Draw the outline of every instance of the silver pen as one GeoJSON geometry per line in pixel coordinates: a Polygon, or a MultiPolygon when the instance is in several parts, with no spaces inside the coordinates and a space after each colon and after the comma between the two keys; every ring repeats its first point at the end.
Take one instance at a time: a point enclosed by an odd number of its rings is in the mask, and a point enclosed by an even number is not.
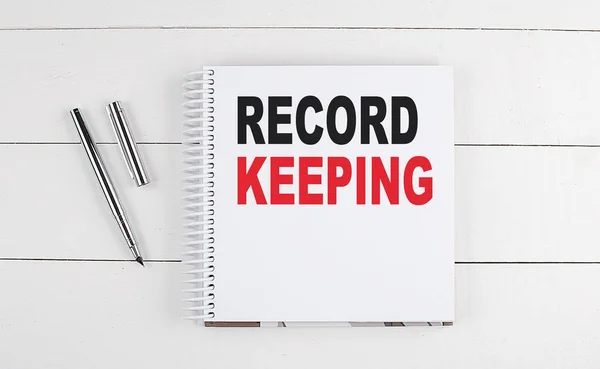
{"type": "Polygon", "coordinates": [[[118,197],[111,180],[95,144],[81,114],[78,109],[73,109],[70,113],[81,139],[82,144],[93,168],[112,213],[136,261],[143,266],[143,259],[139,251],[136,240],[121,203],[118,197]]]}

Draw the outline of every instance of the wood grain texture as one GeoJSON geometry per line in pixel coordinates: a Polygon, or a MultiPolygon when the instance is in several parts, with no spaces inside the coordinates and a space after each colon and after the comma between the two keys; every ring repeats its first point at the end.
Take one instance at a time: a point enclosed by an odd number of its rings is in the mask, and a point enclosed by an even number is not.
{"type": "Polygon", "coordinates": [[[595,0],[577,0],[566,2],[535,0],[528,1],[508,0],[485,0],[481,1],[457,0],[450,2],[438,0],[429,1],[411,0],[399,2],[392,0],[333,0],[281,1],[269,0],[237,1],[231,0],[211,1],[179,0],[131,1],[109,0],[98,2],[84,2],[73,0],[58,0],[50,2],[35,0],[22,0],[4,8],[0,15],[0,28],[79,27],[434,27],[464,27],[582,29],[600,29],[600,23],[597,17],[600,7],[595,0]]]}
{"type": "Polygon", "coordinates": [[[23,0],[0,7],[0,322],[0,367],[5,368],[274,368],[340,367],[351,368],[460,368],[596,368],[600,358],[600,291],[594,283],[600,279],[600,264],[460,264],[456,266],[456,324],[452,327],[402,327],[342,329],[204,329],[182,320],[180,246],[180,146],[181,134],[182,75],[208,64],[404,64],[451,65],[455,68],[456,143],[477,146],[456,148],[456,259],[460,262],[600,262],[598,211],[600,207],[600,113],[596,107],[600,97],[600,18],[598,1],[436,0],[221,1],[173,0],[107,0],[100,2],[23,0]],[[149,262],[146,268],[122,260],[130,258],[80,146],[69,115],[71,107],[81,108],[97,140],[115,142],[103,106],[114,99],[124,100],[138,141],[159,143],[140,146],[153,183],[140,190],[129,180],[115,144],[100,147],[132,218],[146,257],[170,262],[149,262]],[[480,147],[486,145],[550,145],[555,147],[480,147]],[[91,259],[104,261],[70,261],[66,259],[91,259]]]}
{"type": "Polygon", "coordinates": [[[181,319],[178,293],[181,264],[150,264],[145,269],[133,264],[88,262],[0,262],[0,290],[3,294],[0,309],[0,360],[5,368],[183,368],[308,368],[318,363],[319,367],[376,368],[398,368],[399,361],[410,364],[410,368],[502,368],[527,369],[541,367],[550,369],[577,368],[593,368],[600,360],[600,322],[597,318],[600,289],[589,287],[589,281],[600,280],[600,265],[523,266],[519,265],[461,265],[456,267],[457,318],[454,327],[319,328],[236,328],[203,329],[181,319]]]}
{"type": "MultiPolygon", "coordinates": [[[[596,214],[600,208],[600,173],[589,168],[600,168],[600,154],[596,148],[548,147],[456,147],[456,161],[455,259],[460,262],[529,262],[600,261],[600,249],[596,242],[600,237],[596,214]]],[[[62,145],[0,145],[0,163],[3,179],[0,183],[0,203],[6,211],[0,211],[0,258],[114,259],[123,260],[131,257],[117,228],[82,148],[76,144],[62,145]],[[43,178],[46,185],[39,186],[43,178]]],[[[181,258],[181,228],[180,203],[182,183],[179,164],[182,158],[181,145],[140,145],[152,183],[138,189],[128,175],[117,146],[112,144],[99,146],[129,213],[146,259],[177,260],[181,258]]]]}
{"type": "MultiPolygon", "coordinates": [[[[0,257],[109,259],[120,260],[131,259],[131,255],[112,215],[88,159],[80,145],[0,145],[0,166],[2,173],[0,184],[0,205],[10,211],[0,211],[0,257]]],[[[117,144],[98,146],[128,215],[145,259],[180,259],[182,251],[180,239],[182,220],[180,213],[183,184],[180,179],[180,164],[183,158],[181,145],[140,145],[140,153],[148,171],[151,183],[139,189],[130,178],[117,144]]]]}
{"type": "Polygon", "coordinates": [[[181,84],[185,74],[208,64],[400,64],[451,65],[455,71],[456,114],[455,137],[457,143],[496,144],[600,145],[600,111],[595,107],[600,98],[600,47],[600,33],[405,30],[85,30],[81,31],[0,31],[0,58],[4,66],[0,70],[0,106],[5,124],[0,124],[0,142],[76,142],[77,135],[69,120],[68,110],[78,106],[93,126],[99,141],[114,141],[103,106],[115,98],[123,100],[131,116],[139,141],[176,142],[181,141],[181,84]]]}

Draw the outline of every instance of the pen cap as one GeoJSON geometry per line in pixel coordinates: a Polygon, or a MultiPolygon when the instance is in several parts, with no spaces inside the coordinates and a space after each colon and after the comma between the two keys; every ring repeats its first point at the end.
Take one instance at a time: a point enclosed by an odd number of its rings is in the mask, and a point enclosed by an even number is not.
{"type": "Polygon", "coordinates": [[[116,101],[109,104],[106,108],[122,154],[130,175],[135,180],[138,187],[145,185],[149,182],[145,169],[141,160],[136,143],[130,129],[128,120],[120,102],[116,101]]]}

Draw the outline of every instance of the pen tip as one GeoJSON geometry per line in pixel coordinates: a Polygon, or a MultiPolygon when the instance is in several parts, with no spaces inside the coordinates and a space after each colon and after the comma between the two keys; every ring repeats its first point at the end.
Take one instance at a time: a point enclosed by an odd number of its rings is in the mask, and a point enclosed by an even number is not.
{"type": "Polygon", "coordinates": [[[144,266],[143,260],[141,256],[138,256],[136,259],[136,260],[140,265],[144,266]]]}

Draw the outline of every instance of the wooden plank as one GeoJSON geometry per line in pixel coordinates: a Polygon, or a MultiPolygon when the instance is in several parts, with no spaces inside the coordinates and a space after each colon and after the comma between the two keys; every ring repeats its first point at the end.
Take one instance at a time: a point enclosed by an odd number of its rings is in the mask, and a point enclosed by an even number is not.
{"type": "MultiPolygon", "coordinates": [[[[0,257],[130,259],[131,255],[113,217],[82,147],[75,145],[0,145],[0,166],[2,173],[0,184],[0,257]]],[[[145,259],[179,259],[182,250],[179,236],[183,231],[180,213],[182,184],[179,180],[179,164],[182,160],[181,145],[140,145],[141,154],[148,171],[151,183],[139,189],[129,175],[117,145],[99,145],[101,152],[129,217],[140,244],[141,251],[145,259]]]]}
{"type": "Polygon", "coordinates": [[[455,175],[455,227],[457,260],[472,261],[600,261],[600,251],[596,244],[600,237],[600,231],[595,224],[595,215],[600,207],[600,174],[595,168],[600,168],[600,156],[594,148],[544,147],[490,147],[468,148],[456,148],[455,175]]]}
{"type": "Polygon", "coordinates": [[[590,0],[575,0],[571,2],[545,1],[490,0],[482,1],[459,0],[451,2],[410,0],[401,2],[390,0],[378,0],[367,2],[363,0],[295,1],[256,0],[251,2],[227,1],[161,0],[149,2],[110,0],[87,4],[73,0],[58,0],[50,2],[39,0],[27,0],[12,4],[0,13],[0,28],[42,27],[171,27],[175,26],[196,27],[324,27],[470,27],[599,29],[599,23],[596,15],[600,9],[597,2],[590,0]]]}
{"type": "Polygon", "coordinates": [[[99,140],[114,141],[103,106],[114,99],[124,99],[139,141],[181,141],[181,83],[185,74],[207,64],[438,64],[454,66],[455,72],[456,110],[455,138],[457,143],[587,145],[600,143],[600,112],[596,107],[600,92],[596,87],[600,84],[600,33],[407,30],[233,30],[148,30],[10,31],[0,32],[0,60],[4,61],[0,73],[0,106],[5,124],[0,125],[0,142],[73,142],[78,139],[68,114],[70,108],[79,107],[93,126],[99,140]]]}
{"type": "MultiPolygon", "coordinates": [[[[512,147],[456,147],[456,261],[600,261],[600,228],[596,226],[600,197],[600,157],[594,148],[512,147]]],[[[2,171],[0,188],[0,258],[81,258],[122,260],[130,257],[80,145],[0,145],[0,167],[2,171]]],[[[101,145],[100,149],[129,212],[145,258],[180,260],[182,224],[180,213],[181,184],[180,164],[182,157],[180,145],[139,145],[153,182],[139,189],[128,176],[116,145],[101,145]]]]}
{"type": "Polygon", "coordinates": [[[399,360],[413,368],[503,368],[528,369],[532,367],[559,368],[574,366],[578,368],[595,368],[600,360],[600,320],[598,316],[600,289],[589,287],[589,282],[600,280],[600,265],[461,265],[456,267],[456,323],[451,327],[321,328],[201,328],[181,319],[180,289],[181,264],[149,264],[145,269],[135,265],[113,262],[0,262],[0,290],[3,294],[0,309],[0,354],[4,368],[88,368],[137,367],[150,369],[171,367],[186,368],[306,368],[318,361],[324,367],[362,367],[397,368],[399,360]]]}

